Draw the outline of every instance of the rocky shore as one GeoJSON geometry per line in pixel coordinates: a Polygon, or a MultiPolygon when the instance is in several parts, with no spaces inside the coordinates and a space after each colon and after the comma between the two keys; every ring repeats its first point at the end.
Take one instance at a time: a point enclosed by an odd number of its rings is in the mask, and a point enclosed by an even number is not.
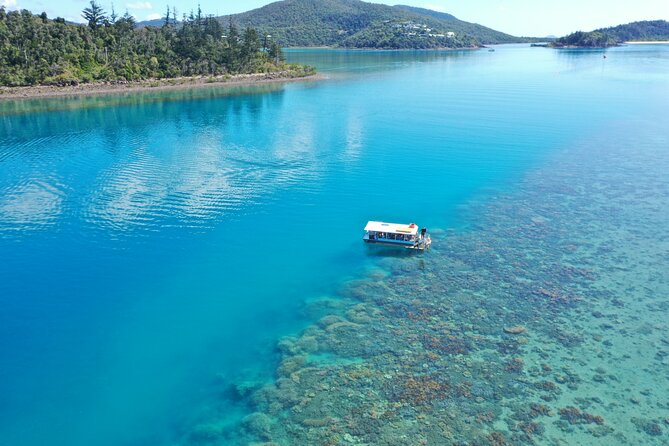
{"type": "Polygon", "coordinates": [[[121,93],[147,91],[172,90],[212,86],[241,86],[280,82],[288,82],[324,79],[324,76],[308,70],[286,70],[277,72],[248,74],[212,76],[183,77],[164,79],[150,79],[138,81],[127,81],[83,83],[68,85],[44,85],[21,87],[0,87],[0,99],[12,99],[90,95],[121,93]]]}

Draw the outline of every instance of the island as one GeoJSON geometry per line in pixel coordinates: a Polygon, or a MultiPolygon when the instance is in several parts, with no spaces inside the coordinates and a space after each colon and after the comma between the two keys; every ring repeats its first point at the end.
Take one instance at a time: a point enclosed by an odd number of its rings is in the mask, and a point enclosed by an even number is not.
{"type": "Polygon", "coordinates": [[[557,39],[546,46],[556,48],[605,48],[619,45],[620,41],[611,35],[597,31],[587,32],[578,31],[557,39]]]}
{"type": "Polygon", "coordinates": [[[662,20],[656,20],[654,21],[639,21],[613,27],[603,28],[588,32],[578,31],[555,40],[555,41],[545,45],[554,48],[605,48],[619,45],[623,43],[650,42],[669,41],[669,22],[662,20]]]}
{"type": "Polygon", "coordinates": [[[286,64],[279,43],[267,37],[262,38],[254,28],[239,29],[232,21],[225,26],[211,15],[204,15],[200,9],[178,22],[168,9],[161,26],[138,27],[133,17],[127,13],[119,17],[113,10],[108,15],[96,1],[92,0],[82,13],[87,25],[68,23],[63,18],[49,19],[45,13],[36,15],[26,10],[8,12],[4,7],[0,8],[0,97],[16,97],[16,88],[21,88],[19,96],[49,94],[62,87],[68,87],[68,91],[107,91],[126,87],[145,88],[225,82],[250,83],[309,77],[316,73],[312,67],[286,64]]]}

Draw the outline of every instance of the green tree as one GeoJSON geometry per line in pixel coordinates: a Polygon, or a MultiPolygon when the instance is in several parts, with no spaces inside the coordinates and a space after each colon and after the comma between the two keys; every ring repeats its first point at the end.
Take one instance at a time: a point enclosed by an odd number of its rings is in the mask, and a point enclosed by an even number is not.
{"type": "Polygon", "coordinates": [[[232,22],[227,30],[212,16],[206,16],[199,13],[191,18],[185,17],[180,26],[147,27],[137,30],[135,20],[128,12],[112,22],[108,21],[96,3],[92,2],[91,24],[87,27],[68,24],[61,17],[51,21],[44,15],[34,15],[26,10],[8,12],[0,6],[0,85],[13,86],[41,84],[66,85],[96,81],[117,81],[199,75],[214,75],[273,71],[285,68],[278,44],[266,53],[260,51],[258,34],[253,28],[246,29],[242,37],[232,22]]]}
{"type": "Polygon", "coordinates": [[[285,60],[282,50],[280,46],[276,41],[272,41],[269,45],[268,52],[269,59],[275,62],[280,62],[285,60]]]}
{"type": "Polygon", "coordinates": [[[122,34],[126,34],[132,33],[135,28],[136,24],[135,18],[126,11],[125,14],[114,23],[114,27],[122,34]]]}
{"type": "Polygon", "coordinates": [[[170,13],[171,13],[169,5],[167,5],[165,18],[164,21],[163,26],[165,27],[170,25],[170,13]]]}
{"type": "Polygon", "coordinates": [[[247,27],[244,32],[243,36],[242,41],[240,56],[241,61],[247,69],[251,67],[253,60],[254,56],[256,56],[260,47],[260,40],[257,32],[254,28],[247,27]]]}
{"type": "Polygon", "coordinates": [[[94,29],[103,24],[107,20],[104,9],[94,0],[90,0],[90,7],[86,8],[82,11],[82,17],[88,22],[88,26],[92,29],[94,29]]]}

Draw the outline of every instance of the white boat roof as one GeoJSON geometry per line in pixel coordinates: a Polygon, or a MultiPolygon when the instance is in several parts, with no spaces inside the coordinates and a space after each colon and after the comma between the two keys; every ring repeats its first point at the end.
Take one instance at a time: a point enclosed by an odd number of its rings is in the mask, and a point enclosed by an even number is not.
{"type": "Polygon", "coordinates": [[[407,224],[389,223],[377,221],[369,221],[365,227],[365,231],[385,232],[388,233],[403,234],[416,235],[418,231],[418,226],[415,224],[407,224]]]}

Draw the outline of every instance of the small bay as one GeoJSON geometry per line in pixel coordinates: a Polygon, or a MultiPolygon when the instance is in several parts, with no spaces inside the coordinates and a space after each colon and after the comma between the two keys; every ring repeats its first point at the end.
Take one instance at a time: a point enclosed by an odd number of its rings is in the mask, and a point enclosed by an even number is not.
{"type": "MultiPolygon", "coordinates": [[[[236,444],[264,440],[242,420],[265,409],[235,389],[275,385],[279,364],[287,358],[275,346],[284,335],[298,336],[338,303],[356,301],[350,286],[378,283],[405,297],[414,284],[422,289],[421,301],[464,294],[441,304],[464,310],[447,321],[452,327],[475,326],[481,336],[502,330],[491,324],[496,304],[502,321],[528,327],[528,344],[506,347],[527,364],[524,376],[501,379],[498,385],[519,386],[496,401],[509,412],[494,413],[469,439],[464,429],[453,434],[462,442],[495,431],[514,434],[507,419],[520,416],[520,403],[539,403],[528,391],[532,365],[560,371],[563,391],[544,383],[555,405],[546,423],[515,442],[546,444],[563,437],[574,443],[606,444],[660,444],[667,434],[667,326],[656,315],[666,309],[666,232],[666,185],[660,169],[668,164],[669,47],[637,45],[606,50],[553,50],[511,44],[489,51],[356,51],[309,49],[286,51],[289,61],[315,65],[327,78],[311,82],[77,98],[0,102],[0,393],[0,444],[27,446],[49,444],[236,444]],[[519,253],[510,248],[514,227],[527,231],[528,219],[538,226],[561,221],[576,245],[587,246],[590,264],[561,269],[546,292],[565,306],[552,307],[525,300],[536,312],[520,312],[517,294],[495,294],[493,284],[513,273],[518,280],[540,281],[542,255],[552,260],[569,245],[564,237],[529,239],[526,278],[516,269],[487,265],[489,274],[460,283],[453,271],[470,261],[492,262],[485,249],[496,250],[505,262],[519,253]],[[367,250],[361,243],[362,229],[369,219],[417,223],[435,232],[435,251],[405,258],[367,250]],[[613,432],[593,427],[569,411],[580,388],[575,375],[587,375],[589,398],[578,411],[601,415],[613,432]],[[597,276],[595,307],[561,299],[558,290],[582,291],[580,279],[597,276]],[[563,371],[560,366],[584,354],[606,354],[625,363],[620,371],[606,370],[605,358],[563,371]],[[619,228],[629,232],[610,250],[592,240],[599,233],[604,241],[619,228]],[[637,347],[611,325],[639,331],[637,347]],[[214,425],[212,440],[194,435],[200,425],[214,425]],[[635,359],[647,369],[634,388],[635,359]],[[558,206],[568,195],[574,204],[573,215],[558,206]],[[644,252],[657,261],[635,269],[644,252]],[[543,317],[560,329],[553,332],[537,321],[543,317]],[[633,401],[616,402],[628,387],[633,401]],[[594,336],[608,348],[583,341],[594,336]],[[631,283],[641,270],[647,279],[631,283]],[[471,293],[490,298],[472,301],[471,293]]],[[[313,354],[314,366],[381,370],[388,365],[331,349],[313,354]]],[[[455,336],[466,345],[459,359],[504,364],[510,359],[482,341],[479,349],[467,335],[455,336]]],[[[311,437],[291,436],[274,428],[268,430],[281,445],[311,437]]],[[[471,398],[498,398],[478,389],[471,398]]],[[[468,406],[454,399],[440,409],[468,406]]],[[[375,302],[360,300],[371,315],[375,302]]],[[[474,388],[485,386],[485,372],[474,388]]],[[[286,425],[305,421],[287,417],[286,425]]]]}

